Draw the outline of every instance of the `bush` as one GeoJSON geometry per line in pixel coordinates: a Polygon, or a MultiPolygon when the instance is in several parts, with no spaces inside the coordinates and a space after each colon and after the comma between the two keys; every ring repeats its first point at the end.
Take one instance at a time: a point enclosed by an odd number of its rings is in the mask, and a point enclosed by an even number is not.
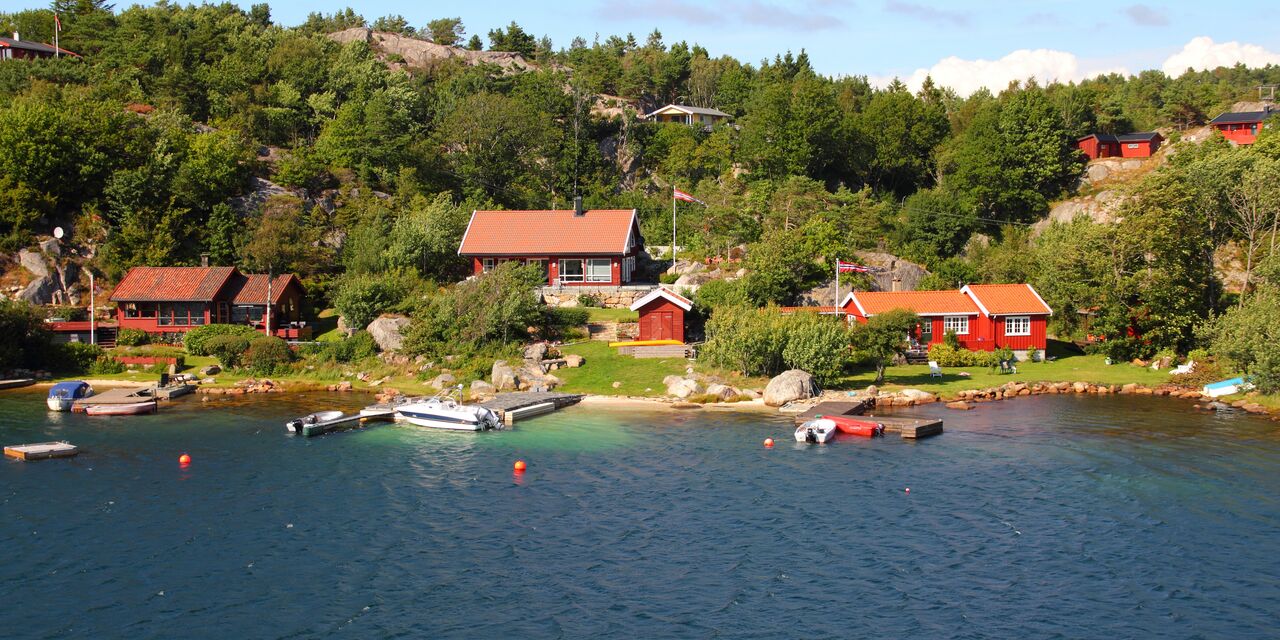
{"type": "Polygon", "coordinates": [[[117,344],[123,346],[139,346],[149,344],[149,336],[144,330],[129,328],[119,329],[117,337],[117,344]]]}
{"type": "Polygon", "coordinates": [[[984,367],[996,365],[1000,359],[999,352],[971,351],[962,347],[954,347],[944,342],[931,345],[928,352],[929,359],[944,367],[984,367]]]}
{"type": "Polygon", "coordinates": [[[105,354],[101,354],[88,369],[88,373],[102,375],[116,374],[124,372],[127,369],[125,365],[117,361],[112,356],[105,354]]]}
{"type": "Polygon", "coordinates": [[[350,337],[337,341],[311,347],[307,354],[318,360],[342,363],[356,362],[376,355],[379,349],[371,334],[366,331],[358,331],[350,337]]]}
{"type": "Polygon", "coordinates": [[[811,373],[820,384],[829,383],[837,378],[851,359],[848,329],[836,318],[809,313],[782,315],[774,307],[762,310],[748,307],[723,307],[716,310],[707,325],[707,341],[701,352],[702,357],[715,366],[736,370],[749,375],[774,375],[788,368],[799,368],[811,373]]]}
{"type": "Polygon", "coordinates": [[[103,354],[102,348],[88,343],[71,342],[70,343],[56,344],[51,345],[51,352],[48,366],[55,371],[69,373],[75,373],[88,372],[103,354]]]}
{"type": "Polygon", "coordinates": [[[216,358],[223,369],[233,369],[240,366],[243,356],[250,344],[250,340],[244,336],[238,335],[224,334],[215,336],[203,343],[203,348],[212,356],[216,358]]]}
{"type": "Polygon", "coordinates": [[[188,353],[193,355],[206,356],[212,355],[207,348],[207,342],[215,336],[228,335],[240,336],[251,341],[254,337],[262,335],[260,332],[246,325],[218,324],[209,324],[189,330],[184,336],[183,343],[188,353]]]}
{"type": "Polygon", "coordinates": [[[786,343],[782,353],[784,363],[790,368],[800,368],[812,374],[819,385],[827,385],[836,380],[852,358],[847,327],[840,319],[811,313],[797,313],[788,318],[786,343]]]}
{"type": "Polygon", "coordinates": [[[565,339],[573,329],[581,327],[588,323],[589,312],[583,308],[569,308],[549,307],[544,309],[541,336],[550,340],[565,339]]]}
{"type": "Polygon", "coordinates": [[[673,284],[679,279],[680,275],[675,273],[668,273],[664,272],[659,275],[659,282],[663,284],[673,284]]]}
{"type": "Polygon", "coordinates": [[[360,328],[366,327],[381,314],[399,305],[407,293],[406,288],[400,280],[382,275],[359,274],[343,278],[337,287],[333,301],[334,306],[349,327],[360,328]]]}
{"type": "Polygon", "coordinates": [[[593,307],[597,308],[602,306],[602,302],[599,295],[592,293],[584,293],[577,296],[577,303],[582,307],[593,307]]]}
{"type": "Polygon", "coordinates": [[[272,375],[285,369],[293,359],[293,354],[285,340],[276,337],[263,335],[252,340],[243,354],[242,359],[243,364],[254,373],[260,375],[272,375]]]}

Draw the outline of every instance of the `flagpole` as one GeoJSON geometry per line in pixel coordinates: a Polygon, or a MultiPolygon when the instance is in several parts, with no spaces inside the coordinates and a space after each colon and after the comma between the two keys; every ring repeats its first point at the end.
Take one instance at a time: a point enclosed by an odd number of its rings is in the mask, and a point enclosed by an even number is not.
{"type": "Polygon", "coordinates": [[[841,261],[837,258],[835,266],[836,273],[835,274],[835,294],[833,298],[834,302],[833,304],[836,310],[837,317],[840,317],[840,301],[839,297],[840,287],[839,285],[840,281],[840,271],[841,261]]]}
{"type": "Polygon", "coordinates": [[[676,262],[676,212],[677,202],[675,194],[675,188],[673,184],[672,201],[673,205],[672,212],[672,243],[671,248],[672,262],[672,266],[674,269],[676,262]]]}

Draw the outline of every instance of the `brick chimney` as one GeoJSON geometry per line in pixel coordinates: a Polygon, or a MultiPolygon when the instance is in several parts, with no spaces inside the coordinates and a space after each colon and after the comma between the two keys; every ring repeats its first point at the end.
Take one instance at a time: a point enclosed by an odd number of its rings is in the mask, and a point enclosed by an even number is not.
{"type": "Polygon", "coordinates": [[[201,267],[209,267],[209,254],[207,253],[200,254],[201,262],[201,267]]]}
{"type": "Polygon", "coordinates": [[[575,196],[574,201],[574,213],[575,217],[581,217],[585,215],[585,211],[583,207],[583,200],[581,196],[575,196]]]}

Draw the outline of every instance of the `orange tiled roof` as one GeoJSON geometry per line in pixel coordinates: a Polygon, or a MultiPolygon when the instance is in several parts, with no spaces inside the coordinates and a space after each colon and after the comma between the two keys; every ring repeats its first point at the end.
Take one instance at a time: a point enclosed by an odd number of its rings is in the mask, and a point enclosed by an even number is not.
{"type": "Polygon", "coordinates": [[[969,285],[962,289],[970,294],[987,315],[1025,314],[1053,314],[1051,309],[1029,284],[1011,284],[969,285]]]}
{"type": "Polygon", "coordinates": [[[852,299],[853,307],[850,312],[857,311],[869,316],[883,313],[896,309],[905,309],[920,315],[978,315],[980,310],[969,297],[959,291],[910,291],[888,292],[859,292],[852,293],[845,301],[852,299]]]}
{"type": "Polygon", "coordinates": [[[787,314],[801,312],[806,312],[824,314],[833,314],[838,312],[841,308],[833,306],[784,306],[779,308],[780,313],[787,314]]]}
{"type": "Polygon", "coordinates": [[[558,255],[622,255],[626,253],[633,228],[637,234],[636,243],[641,244],[635,210],[587,210],[583,216],[575,216],[573,210],[506,211],[490,211],[476,210],[473,215],[459,249],[459,254],[479,256],[558,255]]]}
{"type": "MultiPolygon", "coordinates": [[[[230,295],[232,303],[244,305],[253,304],[263,304],[267,296],[267,282],[268,278],[266,274],[245,274],[240,276],[239,289],[230,295]]],[[[284,295],[289,284],[298,280],[292,274],[276,275],[272,289],[273,303],[279,303],[284,295]]]]}
{"type": "Polygon", "coordinates": [[[110,298],[111,301],[188,301],[211,301],[236,270],[232,267],[135,267],[130,270],[116,287],[110,298]]]}

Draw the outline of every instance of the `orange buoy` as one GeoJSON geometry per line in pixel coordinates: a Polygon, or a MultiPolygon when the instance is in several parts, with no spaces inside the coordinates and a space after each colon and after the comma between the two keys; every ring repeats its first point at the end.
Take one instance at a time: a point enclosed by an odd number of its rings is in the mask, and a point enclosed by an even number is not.
{"type": "Polygon", "coordinates": [[[191,456],[185,453],[180,455],[179,460],[180,465],[189,465],[191,462],[191,456]]]}
{"type": "Polygon", "coordinates": [[[766,438],[763,443],[766,448],[772,448],[774,445],[774,440],[771,438],[766,438]]]}
{"type": "Polygon", "coordinates": [[[905,488],[905,493],[910,493],[910,488],[908,487],[909,488],[905,488]]]}
{"type": "Polygon", "coordinates": [[[514,471],[521,472],[525,471],[526,467],[526,463],[522,460],[517,460],[513,466],[514,471]]]}

